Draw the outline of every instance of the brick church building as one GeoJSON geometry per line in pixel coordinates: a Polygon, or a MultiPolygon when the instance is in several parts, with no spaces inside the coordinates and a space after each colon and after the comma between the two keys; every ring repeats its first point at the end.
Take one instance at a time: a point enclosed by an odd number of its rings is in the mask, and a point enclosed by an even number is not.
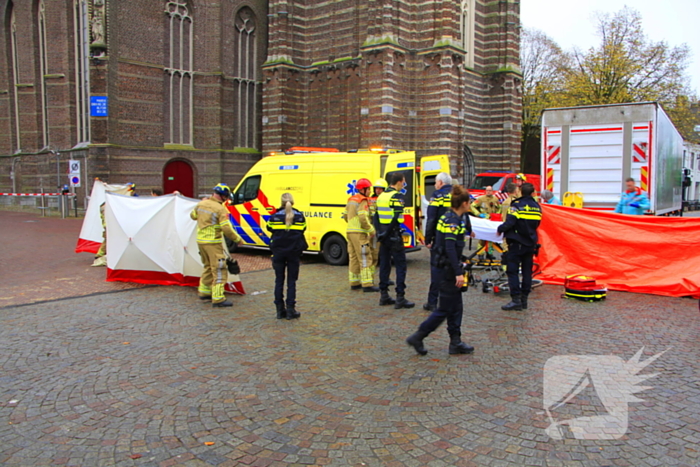
{"type": "Polygon", "coordinates": [[[465,177],[485,169],[519,169],[520,147],[519,1],[439,0],[429,1],[353,0],[0,0],[0,192],[50,191],[68,182],[68,160],[80,160],[81,199],[95,177],[114,183],[136,182],[138,193],[157,188],[193,196],[204,193],[221,180],[234,186],[256,160],[268,153],[296,146],[336,147],[342,150],[374,146],[414,150],[421,154],[451,154],[458,162],[455,170],[465,177]]]}

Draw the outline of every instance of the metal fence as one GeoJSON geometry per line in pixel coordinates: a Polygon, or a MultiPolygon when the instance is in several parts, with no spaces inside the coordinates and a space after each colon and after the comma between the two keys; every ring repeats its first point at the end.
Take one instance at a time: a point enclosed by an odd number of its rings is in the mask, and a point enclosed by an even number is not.
{"type": "Polygon", "coordinates": [[[52,215],[59,215],[63,218],[70,217],[78,217],[83,214],[84,210],[77,207],[77,195],[73,193],[0,193],[0,208],[7,208],[13,210],[39,210],[43,216],[52,215]]]}

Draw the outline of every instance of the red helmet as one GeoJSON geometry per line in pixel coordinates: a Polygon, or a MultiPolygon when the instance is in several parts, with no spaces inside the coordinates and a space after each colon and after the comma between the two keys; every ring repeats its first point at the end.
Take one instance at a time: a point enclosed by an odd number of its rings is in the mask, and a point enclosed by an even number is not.
{"type": "Polygon", "coordinates": [[[371,188],[372,184],[369,179],[364,178],[358,179],[355,185],[355,189],[358,191],[367,188],[371,188]]]}

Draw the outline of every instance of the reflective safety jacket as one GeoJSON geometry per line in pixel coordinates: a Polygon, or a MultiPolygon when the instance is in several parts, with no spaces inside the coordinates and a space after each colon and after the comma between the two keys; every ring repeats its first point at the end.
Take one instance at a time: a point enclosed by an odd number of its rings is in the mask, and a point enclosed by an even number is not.
{"type": "Polygon", "coordinates": [[[457,215],[454,211],[450,209],[439,219],[436,229],[435,241],[433,248],[437,254],[434,260],[437,263],[432,266],[450,268],[454,276],[462,273],[460,261],[465,244],[465,235],[467,231],[464,218],[457,215]]]}
{"type": "Polygon", "coordinates": [[[376,203],[378,197],[370,197],[368,198],[369,213],[372,220],[377,212],[376,203]]]}
{"type": "Polygon", "coordinates": [[[451,197],[452,185],[445,185],[441,188],[434,191],[427,209],[427,217],[425,235],[425,244],[431,244],[435,238],[436,228],[440,219],[451,207],[451,197]]]}
{"type": "Polygon", "coordinates": [[[389,230],[394,220],[399,226],[404,222],[403,209],[404,211],[404,196],[393,188],[389,187],[386,191],[381,194],[377,199],[377,215],[380,232],[385,232],[389,230]]]}
{"type": "Polygon", "coordinates": [[[503,219],[504,220],[506,219],[508,214],[510,211],[511,204],[515,201],[516,197],[512,195],[508,195],[508,196],[502,203],[500,212],[503,219]]]}
{"type": "Polygon", "coordinates": [[[478,218],[480,214],[485,214],[487,218],[494,213],[499,213],[501,209],[501,204],[498,199],[495,195],[482,195],[475,200],[471,205],[471,210],[478,218]]]}
{"type": "Polygon", "coordinates": [[[537,231],[542,217],[541,206],[530,196],[516,199],[512,202],[510,210],[506,218],[505,222],[498,227],[498,232],[503,233],[506,239],[520,243],[525,246],[533,247],[537,244],[538,238],[537,231]]]}
{"type": "Polygon", "coordinates": [[[271,234],[270,249],[273,255],[299,255],[308,248],[304,233],[307,227],[305,217],[300,211],[293,209],[294,217],[290,226],[286,226],[286,215],[284,207],[281,207],[268,219],[266,228],[271,234]]]}
{"type": "Polygon", "coordinates": [[[221,243],[222,236],[222,232],[230,239],[235,242],[240,242],[241,238],[233,229],[227,208],[221,203],[211,198],[200,201],[190,215],[192,219],[197,221],[197,242],[207,244],[221,243]]]}
{"type": "Polygon", "coordinates": [[[361,194],[357,193],[349,199],[343,217],[348,224],[347,229],[347,233],[359,233],[371,235],[375,230],[371,222],[369,199],[361,194]]]}

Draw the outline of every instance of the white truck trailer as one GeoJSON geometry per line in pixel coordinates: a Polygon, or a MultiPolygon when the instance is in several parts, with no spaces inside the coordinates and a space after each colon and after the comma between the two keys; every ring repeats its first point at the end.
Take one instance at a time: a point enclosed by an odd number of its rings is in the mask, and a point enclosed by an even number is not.
{"type": "Polygon", "coordinates": [[[547,109],[543,111],[542,126],[542,189],[548,189],[561,199],[566,192],[582,193],[585,208],[604,210],[613,210],[618,202],[628,177],[633,177],[640,188],[648,193],[650,201],[648,214],[661,215],[680,212],[682,204],[682,173],[683,141],[682,137],[660,105],[654,102],[620,104],[547,109]]]}

